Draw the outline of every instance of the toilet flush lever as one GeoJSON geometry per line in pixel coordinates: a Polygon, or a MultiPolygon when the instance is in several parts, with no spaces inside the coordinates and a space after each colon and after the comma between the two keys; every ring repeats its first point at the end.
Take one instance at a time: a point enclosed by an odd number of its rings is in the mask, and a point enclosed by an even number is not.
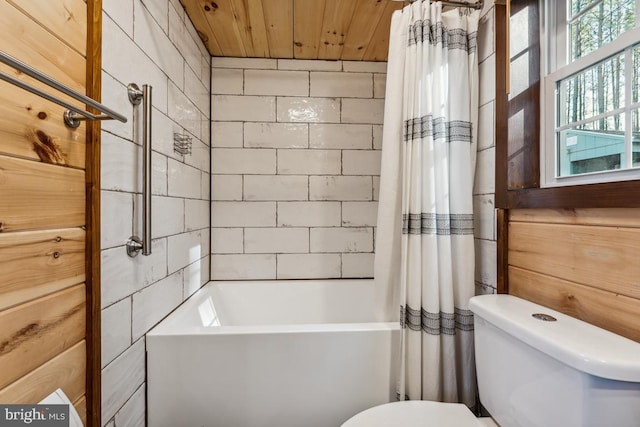
{"type": "Polygon", "coordinates": [[[554,317],[550,315],[542,313],[536,313],[531,316],[539,320],[545,321],[549,321],[551,322],[556,321],[558,320],[554,317]]]}

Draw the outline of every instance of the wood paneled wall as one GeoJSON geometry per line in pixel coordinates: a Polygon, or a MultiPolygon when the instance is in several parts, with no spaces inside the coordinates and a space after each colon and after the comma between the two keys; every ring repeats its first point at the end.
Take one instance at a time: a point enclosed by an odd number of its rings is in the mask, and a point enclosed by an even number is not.
{"type": "MultiPolygon", "coordinates": [[[[5,82],[0,82],[0,326],[0,403],[36,403],[57,388],[62,388],[86,420],[87,348],[87,293],[86,270],[87,251],[86,176],[86,152],[87,130],[85,123],[75,130],[66,128],[62,120],[63,108],[5,82]]],[[[0,49],[82,93],[87,93],[87,3],[83,0],[0,0],[0,49]]],[[[65,96],[3,65],[2,70],[57,96],[65,96]]]]}
{"type": "Polygon", "coordinates": [[[640,342],[640,209],[525,209],[510,211],[508,237],[508,289],[509,293],[554,309],[634,340],[640,342]]]}

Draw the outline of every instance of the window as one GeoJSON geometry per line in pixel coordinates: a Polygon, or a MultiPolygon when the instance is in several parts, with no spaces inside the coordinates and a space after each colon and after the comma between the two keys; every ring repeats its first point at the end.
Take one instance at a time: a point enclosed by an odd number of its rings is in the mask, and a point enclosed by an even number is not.
{"type": "Polygon", "coordinates": [[[546,71],[544,78],[542,113],[544,140],[541,144],[541,186],[558,186],[640,179],[640,0],[545,0],[545,10],[544,67],[546,71]]]}

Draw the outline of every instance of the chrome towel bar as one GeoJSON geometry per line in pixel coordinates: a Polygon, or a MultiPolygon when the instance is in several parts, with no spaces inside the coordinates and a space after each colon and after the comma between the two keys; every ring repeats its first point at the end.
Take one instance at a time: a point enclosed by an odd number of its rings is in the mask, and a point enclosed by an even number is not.
{"type": "Polygon", "coordinates": [[[4,52],[0,51],[0,61],[24,74],[29,76],[60,92],[61,92],[82,103],[99,111],[101,114],[97,115],[84,110],[29,84],[22,81],[4,72],[0,72],[0,79],[8,82],[68,109],[64,114],[63,118],[65,123],[68,127],[75,128],[79,126],[81,120],[110,120],[114,119],[124,123],[127,122],[127,118],[94,100],[61,83],[19,60],[9,55],[4,52]]]}

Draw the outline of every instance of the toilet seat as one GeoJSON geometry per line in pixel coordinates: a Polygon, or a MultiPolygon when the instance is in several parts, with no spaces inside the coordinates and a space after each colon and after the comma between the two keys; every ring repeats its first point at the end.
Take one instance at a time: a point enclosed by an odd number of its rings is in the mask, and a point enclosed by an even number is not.
{"type": "Polygon", "coordinates": [[[482,427],[484,424],[478,420],[468,408],[462,404],[434,402],[430,401],[403,401],[384,404],[366,410],[357,414],[345,422],[341,427],[393,427],[412,426],[465,427],[482,427]]]}

